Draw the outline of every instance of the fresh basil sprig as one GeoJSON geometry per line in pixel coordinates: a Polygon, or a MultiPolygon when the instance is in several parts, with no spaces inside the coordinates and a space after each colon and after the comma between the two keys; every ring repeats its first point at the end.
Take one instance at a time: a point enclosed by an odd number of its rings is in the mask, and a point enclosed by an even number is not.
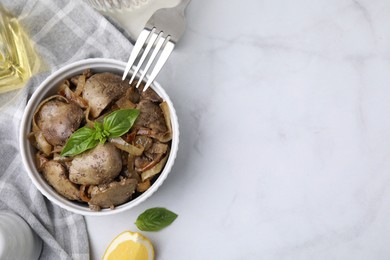
{"type": "Polygon", "coordinates": [[[103,123],[95,122],[93,128],[86,126],[83,127],[74,132],[67,141],[64,147],[61,152],[60,156],[74,156],[97,146],[99,142],[103,144],[109,138],[113,138],[121,136],[130,130],[140,112],[136,109],[124,109],[120,110],[117,110],[108,115],[103,119],[103,123]]]}
{"type": "Polygon", "coordinates": [[[155,208],[151,208],[145,211],[141,214],[140,214],[135,223],[138,228],[143,231],[158,231],[168,226],[176,219],[178,215],[175,213],[164,208],[157,207],[155,208]]]}

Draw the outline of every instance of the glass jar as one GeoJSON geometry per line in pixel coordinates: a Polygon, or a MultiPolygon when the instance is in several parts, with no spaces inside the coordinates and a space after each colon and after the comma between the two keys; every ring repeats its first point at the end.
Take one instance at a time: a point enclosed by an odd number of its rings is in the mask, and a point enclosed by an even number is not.
{"type": "Polygon", "coordinates": [[[6,211],[0,211],[0,259],[29,259],[34,260],[38,259],[41,253],[42,247],[42,242],[41,238],[37,236],[23,218],[13,213],[6,211]]]}
{"type": "Polygon", "coordinates": [[[29,78],[38,70],[40,63],[31,41],[21,26],[18,20],[10,14],[3,8],[0,5],[0,93],[2,93],[22,87],[29,78]]]}
{"type": "Polygon", "coordinates": [[[172,7],[178,5],[182,0],[166,0],[162,1],[158,0],[84,0],[88,3],[103,15],[107,17],[115,23],[125,31],[128,35],[133,43],[135,42],[138,36],[145,26],[150,17],[159,9],[172,7]]]}

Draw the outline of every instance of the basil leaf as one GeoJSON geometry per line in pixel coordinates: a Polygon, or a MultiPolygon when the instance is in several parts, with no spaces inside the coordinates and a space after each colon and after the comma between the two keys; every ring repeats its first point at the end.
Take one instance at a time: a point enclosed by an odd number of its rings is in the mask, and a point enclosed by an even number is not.
{"type": "Polygon", "coordinates": [[[74,156],[94,147],[99,143],[99,141],[96,137],[96,130],[88,127],[84,126],[73,133],[67,141],[64,147],[61,152],[60,156],[74,156]]]}
{"type": "Polygon", "coordinates": [[[95,121],[94,123],[94,127],[97,132],[103,132],[103,124],[99,122],[95,121]]]}
{"type": "Polygon", "coordinates": [[[147,210],[140,215],[137,219],[135,223],[138,228],[143,231],[158,231],[166,227],[172,223],[177,217],[178,215],[164,208],[155,207],[157,208],[152,208],[147,210]]]}
{"type": "Polygon", "coordinates": [[[94,122],[95,134],[95,140],[99,140],[100,143],[103,144],[105,143],[107,139],[110,134],[107,130],[104,130],[103,125],[102,123],[98,122],[94,122]]]}
{"type": "Polygon", "coordinates": [[[113,138],[115,137],[119,137],[128,132],[134,123],[140,112],[136,109],[121,109],[123,110],[119,110],[115,111],[104,118],[103,125],[104,130],[108,131],[110,135],[108,136],[113,138]]]}

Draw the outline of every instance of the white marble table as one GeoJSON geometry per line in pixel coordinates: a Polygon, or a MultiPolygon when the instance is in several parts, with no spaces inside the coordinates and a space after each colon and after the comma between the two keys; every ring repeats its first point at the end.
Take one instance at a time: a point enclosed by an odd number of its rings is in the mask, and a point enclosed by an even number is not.
{"type": "Polygon", "coordinates": [[[178,113],[181,133],[179,155],[172,171],[161,188],[144,203],[127,212],[108,217],[87,217],[93,259],[99,259],[110,241],[118,234],[125,230],[137,231],[134,222],[137,216],[147,208],[158,206],[166,207],[178,213],[179,217],[169,228],[157,233],[144,232],[154,243],[159,260],[190,259],[390,259],[390,0],[248,0],[244,1],[204,0],[193,0],[188,11],[189,26],[186,35],[158,79],[170,95],[178,113]]]}

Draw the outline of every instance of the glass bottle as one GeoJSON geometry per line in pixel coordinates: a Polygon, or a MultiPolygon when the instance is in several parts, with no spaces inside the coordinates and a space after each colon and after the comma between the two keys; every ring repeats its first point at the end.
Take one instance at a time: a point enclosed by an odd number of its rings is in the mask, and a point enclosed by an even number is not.
{"type": "Polygon", "coordinates": [[[38,71],[40,65],[40,61],[35,51],[32,43],[17,19],[10,14],[3,8],[0,5],[0,93],[2,93],[19,88],[23,87],[25,83],[32,75],[38,71]]]}
{"type": "Polygon", "coordinates": [[[159,9],[172,7],[178,5],[182,0],[166,0],[162,1],[156,0],[84,0],[102,14],[107,17],[116,24],[123,29],[127,34],[132,42],[135,42],[138,36],[145,26],[150,17],[159,9]]]}

